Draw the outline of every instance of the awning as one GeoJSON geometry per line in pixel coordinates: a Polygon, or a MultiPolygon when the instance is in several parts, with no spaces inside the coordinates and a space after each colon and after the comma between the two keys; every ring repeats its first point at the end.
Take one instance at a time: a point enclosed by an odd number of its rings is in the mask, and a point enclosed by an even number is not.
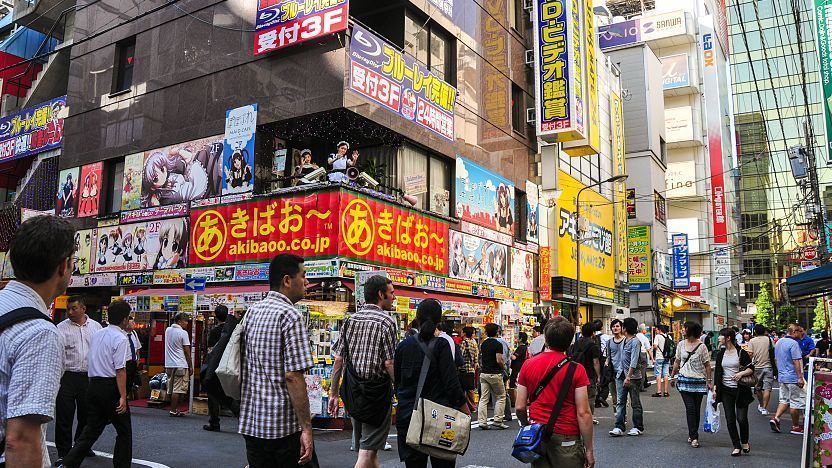
{"type": "MultiPolygon", "coordinates": [[[[206,287],[205,291],[197,292],[198,295],[219,294],[234,294],[247,293],[264,292],[269,290],[269,286],[264,284],[254,284],[250,285],[224,286],[219,285],[206,287]]],[[[194,294],[190,291],[185,291],[180,287],[174,288],[154,288],[135,291],[125,295],[125,297],[130,296],[184,296],[194,294]]]]}
{"type": "Polygon", "coordinates": [[[798,299],[805,299],[810,297],[823,295],[832,292],[832,263],[814,269],[787,278],[786,282],[788,298],[791,301],[798,299]]]}

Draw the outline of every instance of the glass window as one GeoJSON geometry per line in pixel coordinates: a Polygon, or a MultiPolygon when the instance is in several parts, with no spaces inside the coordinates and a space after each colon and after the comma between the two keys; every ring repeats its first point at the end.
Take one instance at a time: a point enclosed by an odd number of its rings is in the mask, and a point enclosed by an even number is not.
{"type": "Polygon", "coordinates": [[[405,16],[405,25],[404,52],[412,56],[424,64],[428,64],[428,30],[422,27],[423,23],[414,18],[409,11],[405,16]]]}
{"type": "Polygon", "coordinates": [[[110,175],[109,180],[110,182],[107,186],[107,193],[105,194],[107,202],[107,214],[117,213],[121,211],[123,189],[124,159],[110,164],[110,175]]]}
{"type": "Polygon", "coordinates": [[[455,56],[453,39],[442,28],[428,20],[419,20],[415,13],[408,11],[405,16],[405,44],[404,51],[414,57],[421,63],[425,65],[437,76],[451,84],[455,85],[453,56],[455,56]]]}
{"type": "Polygon", "coordinates": [[[115,63],[115,72],[112,92],[114,93],[130,89],[132,85],[133,70],[135,62],[135,50],[136,38],[133,36],[116,44],[115,63]]]}
{"type": "Polygon", "coordinates": [[[430,184],[430,211],[445,215],[450,215],[450,197],[451,177],[450,162],[442,157],[434,156],[430,158],[430,172],[429,176],[430,184]]]}
{"type": "Polygon", "coordinates": [[[517,132],[523,132],[525,108],[523,92],[520,87],[512,83],[512,99],[511,103],[512,121],[512,129],[517,132]]]}
{"type": "Polygon", "coordinates": [[[525,13],[523,7],[523,0],[508,0],[509,8],[509,19],[512,29],[522,36],[524,36],[525,24],[525,13]]]}
{"type": "Polygon", "coordinates": [[[448,81],[447,77],[450,73],[448,67],[450,60],[449,56],[450,48],[449,42],[435,27],[430,30],[430,70],[437,76],[446,81],[448,81]]]}

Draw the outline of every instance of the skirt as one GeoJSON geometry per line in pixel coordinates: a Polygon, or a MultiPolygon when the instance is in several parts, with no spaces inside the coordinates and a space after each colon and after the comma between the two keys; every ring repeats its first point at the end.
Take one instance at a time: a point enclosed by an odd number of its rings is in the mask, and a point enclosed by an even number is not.
{"type": "Polygon", "coordinates": [[[705,379],[695,378],[690,378],[680,374],[678,378],[676,386],[680,392],[701,393],[707,393],[707,383],[705,379]]]}

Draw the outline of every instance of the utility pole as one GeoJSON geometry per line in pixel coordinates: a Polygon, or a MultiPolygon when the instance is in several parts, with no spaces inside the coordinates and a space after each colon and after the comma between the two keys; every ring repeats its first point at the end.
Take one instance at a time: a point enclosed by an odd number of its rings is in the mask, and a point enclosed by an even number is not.
{"type": "Polygon", "coordinates": [[[809,183],[809,189],[811,192],[811,203],[820,210],[817,212],[813,212],[813,217],[810,221],[810,226],[814,228],[818,236],[818,252],[821,265],[828,261],[828,249],[824,219],[825,219],[824,213],[825,209],[821,200],[814,147],[814,136],[808,120],[803,122],[806,135],[806,143],[805,147],[807,156],[807,160],[809,183]]]}

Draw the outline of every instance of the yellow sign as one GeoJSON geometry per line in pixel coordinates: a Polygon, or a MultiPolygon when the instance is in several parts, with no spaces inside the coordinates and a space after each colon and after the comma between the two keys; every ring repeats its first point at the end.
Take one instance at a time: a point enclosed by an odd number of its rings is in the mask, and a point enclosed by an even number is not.
{"type": "MultiPolygon", "coordinates": [[[[618,273],[624,278],[628,271],[628,263],[627,254],[628,246],[627,242],[628,220],[626,204],[626,180],[614,183],[615,218],[616,260],[618,273]]],[[[623,109],[622,100],[615,92],[611,92],[610,97],[612,140],[612,149],[613,175],[618,176],[626,173],[626,160],[624,140],[623,109]]]]}
{"type": "Polygon", "coordinates": [[[150,311],[160,311],[164,310],[164,296],[150,296],[150,311]]]}
{"type": "MultiPolygon", "coordinates": [[[[583,110],[585,122],[585,129],[586,139],[574,142],[574,145],[568,143],[564,144],[563,151],[573,157],[596,154],[600,152],[600,123],[596,69],[594,13],[591,0],[574,0],[575,5],[582,4],[582,10],[584,15],[583,40],[583,47],[585,61],[583,65],[586,79],[585,100],[586,105],[583,110]]],[[[580,71],[576,69],[576,73],[580,71]]]]}
{"type": "MultiPolygon", "coordinates": [[[[615,285],[614,245],[613,238],[613,213],[612,204],[609,200],[593,190],[584,190],[581,194],[580,217],[584,219],[581,223],[585,231],[580,235],[583,240],[581,248],[581,281],[587,283],[612,289],[615,285]]],[[[586,186],[562,171],[559,173],[561,194],[557,202],[557,224],[558,228],[556,276],[560,276],[576,279],[577,249],[578,230],[575,217],[575,204],[578,191],[586,186]]]]}

